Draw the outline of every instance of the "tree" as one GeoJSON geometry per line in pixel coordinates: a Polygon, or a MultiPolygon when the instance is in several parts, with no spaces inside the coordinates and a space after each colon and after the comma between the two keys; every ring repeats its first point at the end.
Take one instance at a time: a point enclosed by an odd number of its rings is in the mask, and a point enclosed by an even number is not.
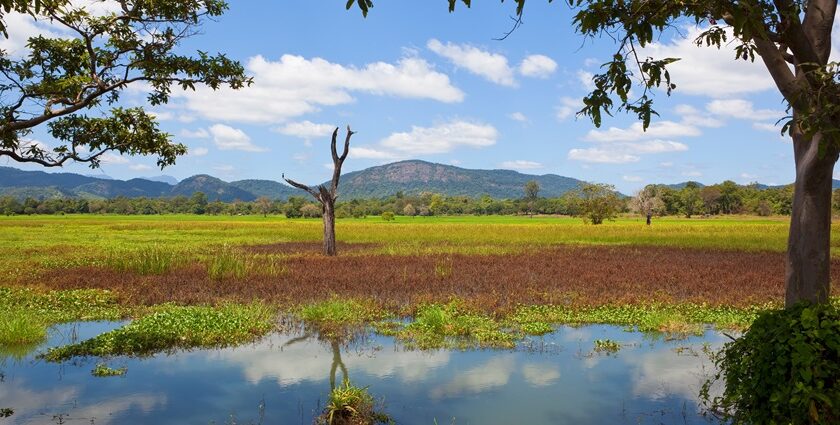
{"type": "Polygon", "coordinates": [[[524,186],[525,198],[528,204],[528,209],[529,215],[533,214],[534,205],[538,197],[538,194],[540,190],[540,187],[537,181],[533,180],[529,180],[524,186]]]}
{"type": "Polygon", "coordinates": [[[679,193],[680,212],[685,215],[686,218],[690,218],[703,208],[703,200],[701,197],[700,190],[697,184],[693,182],[689,182],[679,193]]]}
{"type": "MultiPolygon", "coordinates": [[[[596,126],[600,126],[603,114],[624,111],[636,115],[646,130],[657,111],[653,108],[653,91],[659,89],[670,95],[677,85],[673,83],[667,67],[680,58],[656,58],[639,55],[637,48],[646,46],[686,20],[708,24],[696,40],[698,46],[716,47],[732,46],[736,59],[754,61],[758,55],[791,112],[781,131],[792,138],[796,176],[787,251],[785,305],[790,307],[802,300],[817,303],[828,303],[830,291],[830,236],[833,169],[840,153],[840,63],[830,62],[832,29],[838,4],[836,0],[756,0],[746,1],[724,0],[687,1],[657,0],[566,0],[576,11],[572,22],[584,37],[597,37],[606,34],[618,44],[611,60],[601,66],[602,72],[593,76],[594,90],[583,99],[584,107],[578,114],[589,117],[596,126]]],[[[365,16],[373,5],[372,0],[349,0],[346,5],[348,9],[356,4],[365,16]]],[[[515,0],[518,27],[521,21],[526,0],[515,0]]],[[[458,0],[449,0],[449,10],[454,11],[458,0]]],[[[471,0],[462,0],[468,7],[471,0]]]]}
{"type": "Polygon", "coordinates": [[[632,208],[642,215],[646,217],[646,224],[650,226],[652,216],[655,215],[664,213],[665,209],[665,204],[659,196],[657,188],[655,185],[647,185],[635,195],[631,202],[632,208]]]}
{"type": "MultiPolygon", "coordinates": [[[[173,85],[188,90],[201,83],[215,89],[225,85],[237,89],[251,83],[240,64],[224,56],[198,52],[197,57],[179,54],[181,42],[193,35],[204,20],[220,16],[228,6],[223,0],[189,0],[155,1],[123,0],[112,3],[119,9],[105,14],[95,14],[67,0],[0,0],[0,6],[7,12],[13,10],[30,14],[35,19],[63,27],[73,38],[52,38],[42,35],[28,38],[27,52],[20,58],[0,51],[0,156],[20,162],[40,164],[45,167],[59,167],[68,161],[88,163],[91,168],[98,168],[102,154],[110,151],[130,155],[157,155],[157,164],[161,167],[173,164],[177,156],[186,154],[186,146],[172,142],[172,136],[159,130],[155,118],[140,108],[124,108],[116,106],[121,94],[129,85],[149,87],[148,102],[153,105],[167,104],[173,85]],[[33,128],[47,124],[50,134],[61,143],[51,149],[27,139],[33,128]],[[90,117],[82,113],[89,110],[99,111],[105,105],[112,107],[105,116],[90,117]]],[[[7,29],[0,14],[0,29],[5,34],[7,29]]]]}
{"type": "Polygon", "coordinates": [[[334,130],[331,140],[331,154],[333,162],[333,174],[329,188],[323,185],[315,187],[308,186],[287,178],[283,175],[283,179],[291,185],[295,187],[308,192],[321,204],[324,227],[324,255],[333,256],[337,254],[336,248],[335,231],[335,204],[342,166],[349,152],[350,139],[354,133],[348,124],[344,146],[341,155],[338,154],[336,146],[339,129],[338,127],[334,130]]]}
{"type": "Polygon", "coordinates": [[[412,204],[406,204],[404,208],[403,209],[403,214],[407,216],[414,216],[418,213],[412,204]]]}
{"type": "Polygon", "coordinates": [[[621,209],[623,205],[612,185],[594,183],[582,183],[575,192],[577,197],[578,207],[577,214],[594,225],[602,224],[604,220],[613,220],[621,209]]]}
{"type": "Polygon", "coordinates": [[[255,201],[258,211],[263,214],[264,217],[267,217],[267,214],[271,211],[272,205],[271,201],[268,197],[262,196],[255,201]]]}
{"type": "Polygon", "coordinates": [[[207,207],[208,203],[208,199],[205,193],[199,191],[192,194],[190,201],[190,209],[193,214],[201,215],[205,214],[207,207]]]}

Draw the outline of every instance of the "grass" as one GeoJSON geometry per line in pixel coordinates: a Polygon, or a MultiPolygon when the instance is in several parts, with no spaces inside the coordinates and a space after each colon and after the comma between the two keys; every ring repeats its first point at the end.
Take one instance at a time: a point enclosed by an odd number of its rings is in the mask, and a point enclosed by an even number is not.
{"type": "Polygon", "coordinates": [[[109,368],[106,364],[102,363],[97,363],[93,370],[91,372],[92,375],[98,377],[103,377],[124,376],[127,372],[127,367],[117,368],[109,368]]]}
{"type": "Polygon", "coordinates": [[[4,311],[0,318],[0,355],[16,357],[31,350],[46,338],[48,327],[54,324],[82,320],[117,320],[127,315],[128,309],[117,304],[116,299],[111,292],[96,290],[49,291],[46,292],[30,289],[0,287],[0,311],[4,311]]]}
{"type": "Polygon", "coordinates": [[[77,357],[91,356],[104,357],[123,355],[141,356],[153,354],[157,352],[179,348],[205,348],[235,345],[252,341],[270,331],[274,326],[274,320],[276,313],[273,308],[260,303],[245,305],[229,304],[216,307],[202,306],[183,306],[165,305],[156,307],[155,311],[120,328],[81,342],[50,349],[41,356],[49,361],[62,361],[77,357]]]}
{"type": "Polygon", "coordinates": [[[324,336],[342,336],[347,335],[372,322],[376,322],[390,315],[371,301],[346,300],[335,298],[331,299],[298,307],[295,312],[298,317],[321,332],[324,336]]]}
{"type": "Polygon", "coordinates": [[[386,424],[394,422],[386,415],[375,411],[375,400],[366,387],[358,387],[351,384],[349,380],[344,380],[343,384],[331,390],[324,413],[317,418],[316,423],[331,425],[354,424],[370,425],[380,423],[386,424]]]}
{"type": "Polygon", "coordinates": [[[148,246],[142,246],[136,249],[112,248],[108,251],[105,260],[106,266],[114,270],[122,272],[132,272],[144,275],[160,275],[168,272],[174,268],[184,263],[184,254],[162,246],[155,244],[148,246]]]}

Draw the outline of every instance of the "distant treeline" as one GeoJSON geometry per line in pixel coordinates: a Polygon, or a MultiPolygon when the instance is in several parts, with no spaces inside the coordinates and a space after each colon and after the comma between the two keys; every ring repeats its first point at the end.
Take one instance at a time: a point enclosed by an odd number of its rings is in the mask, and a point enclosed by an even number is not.
{"type": "MultiPolygon", "coordinates": [[[[166,198],[133,198],[121,197],[99,200],[71,198],[27,199],[22,201],[12,196],[0,196],[0,213],[7,215],[79,213],[137,215],[178,214],[221,215],[285,215],[289,217],[316,217],[320,215],[320,207],[306,197],[290,197],[287,201],[273,200],[263,197],[251,202],[237,201],[230,202],[212,201],[202,192],[196,192],[191,197],[181,196],[166,198]]],[[[475,198],[463,196],[448,196],[432,193],[413,195],[400,193],[384,198],[338,202],[336,212],[337,217],[361,217],[386,213],[409,216],[448,215],[511,215],[534,214],[579,215],[581,202],[579,190],[554,198],[539,197],[532,187],[527,195],[519,199],[496,199],[486,196],[475,198]]],[[[680,215],[684,216],[725,214],[790,215],[793,192],[792,186],[766,188],[756,185],[743,186],[730,181],[705,187],[691,182],[679,189],[663,185],[652,185],[645,188],[657,198],[655,215],[680,215]]],[[[636,211],[634,198],[619,198],[622,205],[618,212],[636,211]]],[[[840,211],[840,189],[835,191],[835,209],[840,211]]]]}

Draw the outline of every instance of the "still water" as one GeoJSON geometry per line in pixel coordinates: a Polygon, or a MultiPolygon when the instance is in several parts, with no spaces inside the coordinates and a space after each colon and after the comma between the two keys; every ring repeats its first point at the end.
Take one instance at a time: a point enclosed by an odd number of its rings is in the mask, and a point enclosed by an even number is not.
{"type": "MultiPolygon", "coordinates": [[[[33,355],[0,358],[0,408],[13,407],[15,415],[0,420],[0,424],[311,424],[324,405],[330,390],[331,374],[339,384],[345,372],[355,385],[364,386],[384,405],[384,411],[401,424],[699,424],[713,422],[699,413],[697,394],[706,375],[712,372],[708,358],[703,352],[704,345],[719,349],[724,338],[710,330],[704,336],[672,341],[608,326],[560,327],[554,334],[529,338],[514,350],[430,351],[405,351],[389,337],[372,336],[346,346],[296,334],[274,334],[254,344],[227,349],[183,351],[144,358],[116,358],[106,361],[111,368],[128,367],[126,376],[97,378],[90,372],[101,359],[85,359],[62,364],[45,363],[33,355]],[[595,339],[610,339],[622,343],[621,351],[610,355],[593,352],[595,339]]],[[[54,327],[48,341],[37,350],[97,335],[121,324],[100,322],[71,324],[54,327]]]]}

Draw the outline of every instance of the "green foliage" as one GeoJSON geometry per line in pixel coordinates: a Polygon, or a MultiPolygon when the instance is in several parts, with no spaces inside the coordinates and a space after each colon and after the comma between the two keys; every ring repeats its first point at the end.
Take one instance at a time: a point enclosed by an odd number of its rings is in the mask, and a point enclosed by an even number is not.
{"type": "Polygon", "coordinates": [[[5,346],[23,346],[43,341],[46,337],[46,325],[40,317],[32,316],[21,310],[16,309],[12,311],[5,311],[1,320],[0,318],[0,345],[5,346]]]}
{"type": "Polygon", "coordinates": [[[718,371],[715,377],[704,385],[702,395],[706,402],[714,411],[722,413],[726,419],[738,424],[836,424],[840,419],[840,310],[836,304],[810,306],[801,304],[790,309],[766,312],[760,315],[741,338],[727,344],[715,359],[718,371]],[[711,384],[720,380],[726,385],[722,395],[715,397],[710,396],[711,384]]]}
{"type": "Polygon", "coordinates": [[[607,339],[598,339],[594,341],[594,351],[600,353],[614,354],[621,350],[621,344],[613,340],[607,339]]]}
{"type": "MultiPolygon", "coordinates": [[[[61,0],[41,0],[33,2],[5,0],[2,5],[5,10],[23,10],[37,20],[50,22],[77,36],[54,38],[44,34],[28,38],[26,55],[19,58],[4,52],[0,55],[0,91],[4,100],[0,103],[0,155],[21,162],[30,162],[52,167],[71,161],[85,162],[94,168],[99,166],[101,155],[109,151],[132,155],[158,155],[157,164],[162,167],[173,164],[176,157],[186,153],[186,146],[172,142],[170,135],[160,131],[153,117],[139,108],[113,108],[105,117],[88,117],[83,113],[89,110],[100,111],[103,105],[117,105],[123,90],[131,83],[146,84],[149,89],[148,101],[152,106],[167,103],[173,86],[191,90],[202,84],[216,89],[224,85],[237,89],[251,83],[241,65],[223,55],[212,55],[199,51],[194,57],[180,54],[182,42],[196,33],[195,28],[207,18],[219,17],[228,6],[223,0],[175,1],[158,2],[136,1],[125,2],[120,10],[100,15],[89,12],[84,6],[61,0]],[[34,127],[48,123],[51,135],[62,143],[51,150],[24,140],[34,127]]],[[[5,24],[0,28],[5,34],[5,24]]]]}
{"type": "Polygon", "coordinates": [[[590,223],[594,225],[602,224],[604,220],[611,220],[615,219],[624,206],[623,202],[618,196],[613,186],[605,184],[599,184],[585,183],[580,185],[579,189],[576,191],[578,207],[577,214],[581,216],[590,223]]]}
{"type": "Polygon", "coordinates": [[[514,347],[516,338],[514,334],[503,329],[501,323],[490,317],[469,311],[458,301],[453,301],[445,305],[432,304],[421,306],[418,310],[413,321],[397,333],[397,338],[408,345],[424,349],[446,347],[466,348],[471,347],[486,347],[509,348],[514,347]]]}
{"type": "Polygon", "coordinates": [[[381,216],[384,221],[394,221],[395,219],[394,213],[389,211],[384,211],[381,216]]]}
{"type": "Polygon", "coordinates": [[[91,372],[92,375],[98,377],[103,377],[122,376],[127,373],[127,367],[117,368],[109,368],[106,364],[102,363],[97,363],[93,370],[91,372]]]}
{"type": "Polygon", "coordinates": [[[41,356],[49,361],[61,361],[80,356],[93,356],[100,357],[124,355],[140,356],[149,355],[162,351],[180,348],[213,347],[234,345],[249,342],[265,334],[274,327],[275,309],[260,303],[246,305],[227,304],[216,307],[163,305],[155,307],[152,313],[136,320],[125,326],[78,343],[52,348],[41,356]]]}
{"type": "Polygon", "coordinates": [[[357,387],[351,384],[349,380],[345,379],[342,384],[331,391],[323,414],[315,422],[328,425],[359,424],[371,425],[381,423],[385,424],[394,422],[387,415],[375,411],[375,402],[367,387],[357,387]]]}
{"type": "Polygon", "coordinates": [[[324,336],[342,336],[365,325],[388,317],[388,313],[370,302],[345,299],[335,297],[326,301],[305,305],[297,309],[297,315],[308,324],[317,328],[324,336]]]}
{"type": "Polygon", "coordinates": [[[248,259],[245,254],[225,244],[221,249],[213,253],[207,265],[207,272],[209,277],[214,280],[233,279],[243,279],[253,267],[252,263],[248,259]]]}
{"type": "Polygon", "coordinates": [[[166,247],[159,245],[153,245],[148,247],[127,249],[122,247],[113,249],[108,252],[105,261],[106,266],[121,272],[132,272],[144,275],[162,275],[179,266],[183,265],[184,261],[184,253],[174,250],[170,247],[166,247]]]}

